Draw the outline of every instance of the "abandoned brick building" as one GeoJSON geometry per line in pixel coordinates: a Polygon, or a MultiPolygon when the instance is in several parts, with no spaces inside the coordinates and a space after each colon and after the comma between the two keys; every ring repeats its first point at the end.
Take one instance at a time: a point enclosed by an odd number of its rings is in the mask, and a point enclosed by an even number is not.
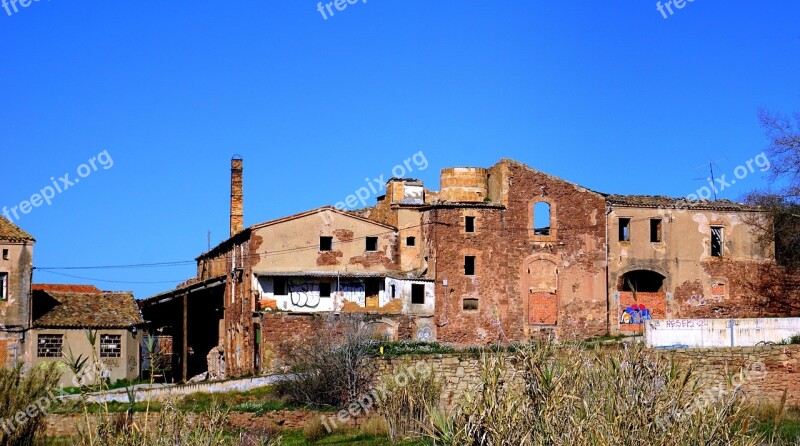
{"type": "Polygon", "coordinates": [[[278,343],[289,338],[318,335],[326,317],[362,317],[385,335],[397,339],[423,339],[465,345],[529,340],[535,338],[573,339],[640,331],[643,318],[751,317],[782,314],[780,308],[771,305],[762,282],[764,272],[775,268],[772,247],[757,243],[747,221],[765,218],[758,209],[725,200],[693,202],[654,196],[611,195],[599,193],[505,158],[490,168],[443,168],[438,191],[427,190],[419,180],[391,178],[375,206],[352,212],[326,207],[243,228],[243,160],[233,159],[231,169],[231,215],[230,238],[197,258],[197,276],[175,289],[147,299],[141,305],[145,318],[155,330],[172,335],[183,380],[211,368],[215,374],[241,375],[269,369],[278,343]]]}

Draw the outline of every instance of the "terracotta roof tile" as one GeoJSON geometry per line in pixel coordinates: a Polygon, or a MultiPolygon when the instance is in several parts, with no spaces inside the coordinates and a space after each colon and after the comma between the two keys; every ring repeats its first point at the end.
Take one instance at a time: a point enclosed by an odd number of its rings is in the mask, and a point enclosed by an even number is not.
{"type": "Polygon", "coordinates": [[[33,298],[34,327],[41,328],[127,328],[144,322],[133,294],[128,292],[93,292],[89,293],[75,292],[43,291],[34,291],[33,298]]]}
{"type": "Polygon", "coordinates": [[[11,242],[30,241],[35,241],[35,239],[29,234],[8,220],[4,217],[0,216],[0,240],[13,241],[11,242]]]}
{"type": "Polygon", "coordinates": [[[700,209],[733,211],[758,210],[759,208],[751,205],[735,202],[728,200],[703,200],[691,202],[683,198],[675,198],[664,196],[640,195],[615,195],[607,195],[607,201],[612,205],[635,207],[640,207],[661,208],[700,209]]]}
{"type": "Polygon", "coordinates": [[[37,291],[48,291],[65,292],[88,293],[101,293],[102,291],[93,285],[58,284],[32,284],[32,290],[37,291]]]}

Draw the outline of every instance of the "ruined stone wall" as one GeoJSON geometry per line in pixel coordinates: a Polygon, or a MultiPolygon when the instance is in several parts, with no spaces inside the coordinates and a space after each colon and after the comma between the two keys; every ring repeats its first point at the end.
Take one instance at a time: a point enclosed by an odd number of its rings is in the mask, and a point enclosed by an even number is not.
{"type": "MultiPolygon", "coordinates": [[[[800,408],[800,345],[782,346],[706,349],[687,349],[672,351],[649,350],[647,354],[669,356],[683,366],[695,368],[701,379],[707,386],[724,385],[728,378],[742,371],[753,371],[745,375],[742,388],[748,397],[768,404],[779,405],[785,388],[787,392],[787,406],[800,408]]],[[[443,403],[450,408],[468,393],[475,394],[481,381],[482,359],[474,353],[440,355],[418,355],[378,359],[379,377],[395,375],[420,361],[425,361],[439,381],[443,383],[443,403]]],[[[505,374],[510,378],[518,375],[515,362],[507,358],[505,374]]]]}
{"type": "Polygon", "coordinates": [[[0,300],[0,329],[8,327],[29,327],[30,323],[31,276],[33,252],[33,242],[11,243],[1,243],[3,249],[9,249],[8,261],[0,257],[0,273],[6,273],[6,300],[0,300]]]}

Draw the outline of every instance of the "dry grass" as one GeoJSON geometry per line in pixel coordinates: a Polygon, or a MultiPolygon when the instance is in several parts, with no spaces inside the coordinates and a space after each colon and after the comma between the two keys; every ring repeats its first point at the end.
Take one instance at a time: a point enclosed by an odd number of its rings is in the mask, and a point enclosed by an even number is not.
{"type": "Polygon", "coordinates": [[[22,423],[18,423],[15,419],[18,413],[25,413],[31,405],[39,404],[46,409],[51,409],[54,403],[50,395],[55,390],[61,374],[57,364],[48,364],[35,367],[25,375],[22,374],[22,363],[12,368],[0,367],[0,420],[11,420],[15,428],[0,428],[0,445],[17,445],[24,446],[34,444],[35,437],[43,432],[45,427],[44,416],[37,408],[35,416],[25,415],[22,423]]]}
{"type": "Polygon", "coordinates": [[[692,369],[645,353],[638,347],[609,351],[591,351],[579,346],[556,348],[548,344],[520,349],[508,357],[497,354],[484,354],[481,385],[474,393],[467,393],[451,416],[432,410],[433,427],[428,434],[441,445],[595,445],[619,446],[636,445],[658,446],[665,445],[757,445],[760,439],[749,430],[751,418],[738,393],[729,388],[724,392],[706,393],[707,387],[699,381],[692,369]],[[508,361],[513,361],[518,374],[509,374],[508,361]]]}

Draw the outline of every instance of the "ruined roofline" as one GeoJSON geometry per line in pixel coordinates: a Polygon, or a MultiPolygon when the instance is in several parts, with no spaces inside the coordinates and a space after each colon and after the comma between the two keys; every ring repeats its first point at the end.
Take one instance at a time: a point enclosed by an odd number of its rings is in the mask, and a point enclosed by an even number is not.
{"type": "Polygon", "coordinates": [[[539,170],[531,167],[524,163],[508,158],[503,158],[490,168],[491,169],[503,164],[513,164],[534,173],[542,175],[554,181],[563,182],[571,185],[581,190],[584,190],[600,196],[606,197],[608,194],[592,189],[562,178],[539,170]]]}
{"type": "MultiPolygon", "coordinates": [[[[248,239],[252,231],[274,225],[316,214],[325,213],[332,213],[369,223],[397,232],[398,228],[378,222],[374,220],[358,215],[353,212],[340,210],[332,206],[321,207],[253,225],[246,228],[240,232],[220,243],[208,251],[195,258],[195,261],[211,258],[228,249],[233,243],[248,239]]],[[[321,216],[322,220],[331,220],[329,217],[321,216]]]]}
{"type": "Polygon", "coordinates": [[[672,209],[712,210],[721,211],[758,212],[766,212],[761,207],[733,201],[725,199],[719,200],[688,200],[685,198],[677,198],[665,196],[653,195],[632,195],[610,194],[606,196],[607,203],[613,207],[641,208],[672,209]]]}

